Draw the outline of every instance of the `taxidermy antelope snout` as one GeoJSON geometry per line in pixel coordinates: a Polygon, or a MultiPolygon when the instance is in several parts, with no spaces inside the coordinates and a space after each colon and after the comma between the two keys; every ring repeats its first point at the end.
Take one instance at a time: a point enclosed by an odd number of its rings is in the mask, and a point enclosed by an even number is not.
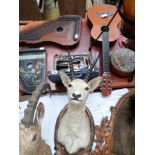
{"type": "Polygon", "coordinates": [[[61,79],[63,84],[67,89],[67,94],[69,99],[69,103],[77,104],[81,103],[85,104],[86,99],[87,100],[89,93],[96,89],[99,84],[101,81],[101,77],[99,77],[95,78],[88,82],[88,83],[81,79],[75,79],[71,81],[69,77],[64,73],[60,73],[61,79]]]}

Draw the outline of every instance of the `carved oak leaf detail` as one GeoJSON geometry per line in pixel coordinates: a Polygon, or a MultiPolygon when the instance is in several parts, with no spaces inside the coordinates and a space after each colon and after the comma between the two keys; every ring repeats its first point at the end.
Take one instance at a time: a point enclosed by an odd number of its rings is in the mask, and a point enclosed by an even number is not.
{"type": "Polygon", "coordinates": [[[96,138],[95,140],[96,144],[95,149],[91,151],[91,155],[117,155],[114,153],[121,154],[119,155],[127,154],[134,155],[135,153],[135,95],[134,91],[132,91],[122,96],[118,102],[115,107],[110,107],[111,113],[111,117],[108,121],[107,117],[103,118],[101,122],[100,126],[96,126],[96,132],[95,130],[96,138]]]}
{"type": "Polygon", "coordinates": [[[95,128],[95,133],[96,137],[95,141],[96,143],[95,150],[93,150],[91,151],[91,155],[109,155],[109,148],[107,144],[107,143],[110,133],[111,129],[110,131],[109,123],[110,123],[107,117],[104,117],[101,122],[100,126],[96,125],[95,128]]]}

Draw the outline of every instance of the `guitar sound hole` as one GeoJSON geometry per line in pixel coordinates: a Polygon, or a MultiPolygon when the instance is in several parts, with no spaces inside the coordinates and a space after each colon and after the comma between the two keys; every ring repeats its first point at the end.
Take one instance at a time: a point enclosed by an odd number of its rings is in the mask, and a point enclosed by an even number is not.
{"type": "Polygon", "coordinates": [[[63,27],[58,27],[57,30],[57,32],[62,32],[63,31],[63,27]]]}

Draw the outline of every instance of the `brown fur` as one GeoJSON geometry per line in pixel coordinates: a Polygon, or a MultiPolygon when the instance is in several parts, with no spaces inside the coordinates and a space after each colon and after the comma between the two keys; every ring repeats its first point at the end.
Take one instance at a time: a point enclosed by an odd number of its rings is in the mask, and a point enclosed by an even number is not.
{"type": "Polygon", "coordinates": [[[19,126],[19,154],[22,155],[52,155],[51,150],[51,148],[42,140],[41,133],[41,122],[44,114],[44,108],[42,103],[40,103],[38,110],[41,110],[37,113],[38,115],[35,121],[33,125],[32,125],[28,128],[24,125],[20,123],[19,126]],[[42,112],[43,114],[41,114],[42,112]]]}

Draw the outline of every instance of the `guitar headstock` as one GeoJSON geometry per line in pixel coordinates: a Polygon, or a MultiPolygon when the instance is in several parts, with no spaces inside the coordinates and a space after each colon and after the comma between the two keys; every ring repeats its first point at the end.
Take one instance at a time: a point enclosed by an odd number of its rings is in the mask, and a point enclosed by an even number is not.
{"type": "Polygon", "coordinates": [[[110,95],[112,90],[111,83],[111,77],[110,73],[104,73],[102,76],[102,83],[101,90],[103,95],[105,96],[109,96],[110,95]]]}

